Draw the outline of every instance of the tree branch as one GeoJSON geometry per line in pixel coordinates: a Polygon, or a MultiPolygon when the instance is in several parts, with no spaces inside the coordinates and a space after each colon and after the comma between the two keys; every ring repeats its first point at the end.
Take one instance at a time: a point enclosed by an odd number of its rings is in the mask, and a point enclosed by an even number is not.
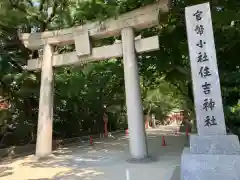
{"type": "Polygon", "coordinates": [[[10,34],[12,33],[14,29],[8,26],[4,25],[1,23],[0,24],[0,29],[5,32],[5,33],[10,34]]]}
{"type": "Polygon", "coordinates": [[[28,3],[33,7],[34,7],[33,2],[31,0],[27,0],[28,3]]]}
{"type": "Polygon", "coordinates": [[[37,15],[30,14],[26,9],[19,7],[15,2],[14,4],[13,0],[9,0],[9,2],[12,7],[13,8],[14,8],[32,17],[34,17],[35,20],[41,23],[44,23],[44,21],[40,20],[37,15]]]}
{"type": "Polygon", "coordinates": [[[54,17],[56,13],[57,5],[58,5],[57,0],[55,0],[53,5],[52,8],[52,12],[46,21],[46,24],[50,23],[54,17]]]}
{"type": "Polygon", "coordinates": [[[10,64],[18,70],[18,72],[23,72],[24,68],[18,63],[15,61],[11,59],[9,62],[10,64]]]}
{"type": "Polygon", "coordinates": [[[39,9],[40,13],[43,9],[43,5],[44,7],[45,0],[41,0],[40,2],[39,9]]]}
{"type": "Polygon", "coordinates": [[[75,15],[72,20],[72,22],[71,27],[75,25],[77,21],[77,17],[75,15]]]}
{"type": "Polygon", "coordinates": [[[18,30],[12,27],[8,27],[0,23],[0,29],[6,33],[6,35],[8,35],[12,37],[11,40],[7,39],[4,40],[4,46],[0,48],[4,48],[3,49],[10,46],[13,47],[15,46],[15,48],[20,49],[23,54],[25,58],[28,58],[29,54],[29,50],[27,49],[19,38],[18,34],[18,30]]]}

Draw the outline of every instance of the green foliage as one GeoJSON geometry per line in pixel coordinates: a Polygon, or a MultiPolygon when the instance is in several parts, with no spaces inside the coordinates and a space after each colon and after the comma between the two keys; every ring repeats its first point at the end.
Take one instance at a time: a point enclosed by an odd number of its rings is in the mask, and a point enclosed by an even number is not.
{"type": "MultiPolygon", "coordinates": [[[[11,141],[5,141],[17,144],[35,142],[36,134],[40,78],[40,72],[25,72],[26,59],[38,57],[38,52],[27,50],[18,38],[18,32],[40,32],[65,28],[84,24],[90,21],[102,21],[109,17],[116,17],[121,14],[147,4],[155,2],[155,0],[133,0],[117,1],[91,0],[87,1],[77,0],[1,0],[0,7],[0,97],[5,99],[11,105],[9,110],[0,110],[0,116],[1,134],[5,133],[8,126],[12,125],[16,126],[11,141]]],[[[54,113],[54,137],[70,137],[77,136],[89,132],[97,132],[102,125],[103,106],[107,106],[111,129],[126,127],[126,115],[123,68],[121,59],[112,59],[104,62],[95,63],[73,68],[60,68],[55,70],[54,113]]],[[[171,12],[164,19],[160,15],[161,24],[157,27],[138,32],[144,37],[159,34],[160,44],[160,50],[155,52],[139,56],[138,61],[144,110],[148,113],[155,113],[158,119],[162,119],[173,109],[186,109],[194,115],[193,98],[184,15],[184,10],[186,6],[203,2],[202,0],[173,0],[171,12]]],[[[238,53],[240,45],[240,3],[236,0],[229,1],[220,0],[211,2],[214,30],[224,106],[227,125],[235,132],[239,132],[239,105],[240,89],[239,85],[240,71],[238,60],[238,53]]],[[[94,43],[97,47],[106,43],[113,42],[114,37],[94,43]]],[[[57,49],[61,53],[73,50],[73,46],[65,46],[57,49]]]]}
{"type": "Polygon", "coordinates": [[[180,93],[176,87],[170,84],[164,80],[160,80],[159,85],[155,88],[157,89],[150,89],[145,93],[145,97],[143,97],[143,102],[144,108],[147,113],[151,113],[155,114],[157,119],[161,120],[165,119],[168,114],[172,112],[172,110],[177,109],[179,110],[183,108],[186,108],[187,104],[186,105],[185,97],[180,93]]]}

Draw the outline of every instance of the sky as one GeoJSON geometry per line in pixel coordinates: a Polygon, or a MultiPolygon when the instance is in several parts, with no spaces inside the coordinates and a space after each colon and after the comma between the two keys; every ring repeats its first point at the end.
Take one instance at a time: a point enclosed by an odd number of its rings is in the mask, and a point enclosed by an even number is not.
{"type": "Polygon", "coordinates": [[[33,2],[34,6],[39,6],[40,3],[38,2],[33,2]]]}

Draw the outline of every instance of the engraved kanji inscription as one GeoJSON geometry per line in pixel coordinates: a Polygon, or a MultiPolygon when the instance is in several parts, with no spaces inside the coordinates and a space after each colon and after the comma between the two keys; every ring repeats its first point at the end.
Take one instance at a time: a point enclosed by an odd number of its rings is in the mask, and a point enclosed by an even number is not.
{"type": "Polygon", "coordinates": [[[204,32],[204,28],[203,25],[196,25],[195,30],[196,33],[201,36],[204,32]]]}
{"type": "Polygon", "coordinates": [[[216,120],[214,116],[206,116],[205,120],[203,121],[205,121],[205,125],[203,126],[211,127],[209,126],[217,125],[217,124],[216,120]]]}
{"type": "Polygon", "coordinates": [[[209,60],[207,55],[205,51],[204,53],[201,52],[198,53],[198,58],[197,62],[204,62],[209,60]]]}
{"type": "Polygon", "coordinates": [[[210,76],[211,76],[211,74],[210,70],[208,66],[201,66],[200,68],[199,75],[203,78],[210,76]]]}
{"type": "Polygon", "coordinates": [[[198,21],[202,20],[202,18],[203,12],[199,10],[198,10],[192,15],[195,16],[196,20],[198,21]]]}
{"type": "Polygon", "coordinates": [[[195,45],[201,48],[203,48],[203,46],[207,43],[205,41],[201,40],[195,45]]]}
{"type": "Polygon", "coordinates": [[[202,85],[202,86],[204,94],[207,95],[211,93],[211,84],[206,82],[202,85]]]}
{"type": "Polygon", "coordinates": [[[207,98],[203,100],[205,101],[204,102],[202,106],[203,106],[203,110],[207,111],[212,110],[213,110],[215,106],[215,102],[211,99],[213,98],[208,98],[210,99],[207,98]]]}

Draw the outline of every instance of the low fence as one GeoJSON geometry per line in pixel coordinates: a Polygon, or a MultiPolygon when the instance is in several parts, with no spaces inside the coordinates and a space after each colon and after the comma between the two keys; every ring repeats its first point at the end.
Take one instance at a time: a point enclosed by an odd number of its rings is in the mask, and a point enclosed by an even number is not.
{"type": "MultiPolygon", "coordinates": [[[[1,149],[0,150],[0,157],[1,159],[6,158],[12,158],[17,157],[21,155],[27,155],[32,154],[35,152],[36,144],[27,144],[29,145],[19,146],[12,146],[7,148],[1,149]]],[[[54,150],[55,150],[61,147],[75,143],[83,144],[89,141],[90,136],[92,136],[93,139],[99,139],[100,137],[99,133],[94,135],[91,135],[79,137],[72,138],[66,139],[57,140],[53,140],[53,145],[52,143],[53,149],[54,150]]],[[[124,130],[119,130],[117,131],[111,132],[112,135],[115,135],[120,134],[124,132],[124,130]]]]}

